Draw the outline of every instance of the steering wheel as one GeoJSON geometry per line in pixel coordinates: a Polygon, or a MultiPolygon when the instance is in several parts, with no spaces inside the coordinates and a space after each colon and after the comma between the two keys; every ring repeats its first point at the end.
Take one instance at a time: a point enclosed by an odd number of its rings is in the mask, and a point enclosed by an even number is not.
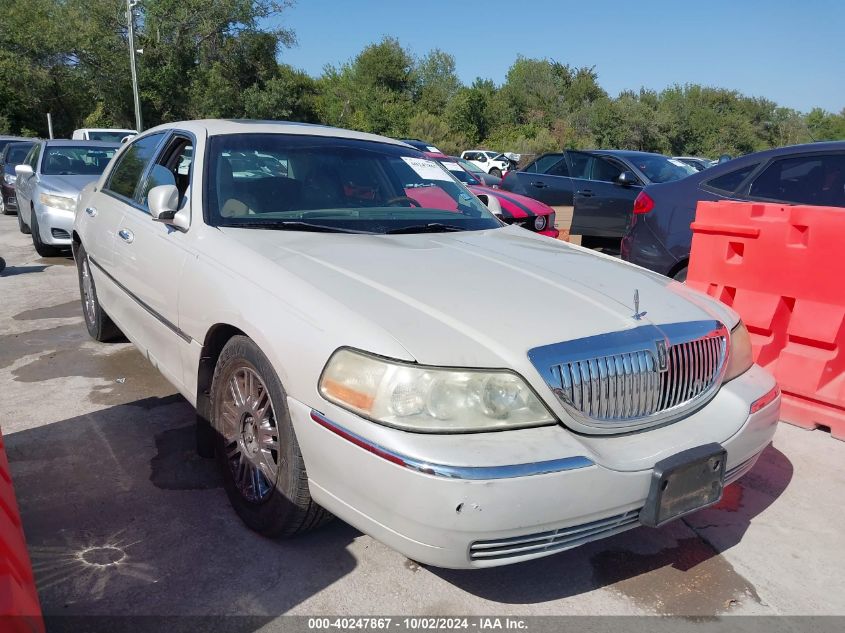
{"type": "Polygon", "coordinates": [[[413,207],[421,208],[422,206],[418,201],[410,197],[406,196],[396,196],[386,201],[387,206],[392,206],[400,202],[408,202],[413,207]]]}

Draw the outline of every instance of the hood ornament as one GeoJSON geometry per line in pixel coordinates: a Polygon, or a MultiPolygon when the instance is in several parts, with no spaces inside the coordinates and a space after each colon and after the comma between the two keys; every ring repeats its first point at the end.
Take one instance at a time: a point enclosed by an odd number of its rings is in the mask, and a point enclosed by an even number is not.
{"type": "Polygon", "coordinates": [[[646,311],[640,312],[639,308],[640,306],[639,293],[638,289],[635,289],[634,294],[634,311],[633,318],[636,320],[641,320],[647,313],[646,311]]]}

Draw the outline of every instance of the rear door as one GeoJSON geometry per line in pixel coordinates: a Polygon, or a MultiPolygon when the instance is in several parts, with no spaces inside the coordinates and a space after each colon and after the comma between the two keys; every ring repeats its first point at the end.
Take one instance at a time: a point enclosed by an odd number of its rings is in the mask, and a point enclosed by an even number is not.
{"type": "Polygon", "coordinates": [[[635,198],[643,188],[641,183],[630,186],[619,185],[616,180],[623,171],[634,172],[629,167],[616,158],[605,156],[595,156],[590,164],[590,174],[589,181],[576,191],[572,226],[571,230],[572,234],[616,238],[621,238],[629,225],[635,198]]]}
{"type": "Polygon", "coordinates": [[[83,245],[87,251],[99,298],[107,313],[114,319],[125,334],[137,344],[140,339],[138,331],[142,326],[136,315],[137,305],[125,291],[125,280],[121,278],[115,258],[115,245],[124,215],[134,202],[135,194],[141,178],[152,160],[160,143],[165,139],[165,132],[143,136],[126,146],[116,158],[100,189],[90,195],[78,221],[81,226],[83,222],[83,245]]]}
{"type": "Polygon", "coordinates": [[[543,155],[524,170],[516,173],[516,177],[520,179],[522,190],[515,193],[520,193],[554,207],[569,207],[571,212],[572,200],[572,186],[567,162],[563,153],[543,155]]]}

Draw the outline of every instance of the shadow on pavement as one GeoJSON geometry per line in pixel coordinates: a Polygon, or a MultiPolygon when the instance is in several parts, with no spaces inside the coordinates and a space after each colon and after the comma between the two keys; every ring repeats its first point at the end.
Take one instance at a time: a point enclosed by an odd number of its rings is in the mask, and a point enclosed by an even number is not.
{"type": "Polygon", "coordinates": [[[779,497],[792,479],[793,467],[784,454],[770,445],[763,453],[752,471],[726,489],[722,500],[719,504],[657,529],[643,527],[546,558],[505,567],[477,570],[446,570],[429,568],[432,573],[470,593],[489,600],[510,604],[529,604],[552,601],[591,591],[603,587],[610,587],[630,599],[641,608],[660,613],[709,616],[724,612],[744,601],[760,602],[755,588],[720,554],[739,542],[753,520],[779,497]]]}
{"type": "Polygon", "coordinates": [[[4,270],[0,270],[0,277],[8,277],[31,273],[40,273],[50,267],[50,265],[30,265],[26,266],[7,266],[4,270]]]}
{"type": "MultiPolygon", "coordinates": [[[[192,409],[179,395],[165,398],[149,398],[8,435],[6,445],[43,611],[46,616],[116,616],[159,615],[210,616],[245,613],[259,618],[233,618],[225,625],[232,631],[254,630],[263,620],[282,614],[352,571],[357,563],[346,547],[359,533],[339,520],[314,533],[289,541],[271,541],[245,528],[228,504],[214,460],[201,459],[195,452],[192,409]]],[[[179,630],[174,621],[150,619],[145,624],[164,630],[179,630]]],[[[51,621],[52,630],[73,630],[73,619],[51,621]]],[[[108,617],[94,618],[88,624],[108,622],[108,617]]]]}

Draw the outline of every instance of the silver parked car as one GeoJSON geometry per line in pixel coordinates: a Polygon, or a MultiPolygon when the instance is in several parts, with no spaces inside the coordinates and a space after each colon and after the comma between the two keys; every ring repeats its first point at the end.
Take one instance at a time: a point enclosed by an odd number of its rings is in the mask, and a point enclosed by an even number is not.
{"type": "Polygon", "coordinates": [[[61,140],[47,140],[36,143],[27,155],[24,163],[15,167],[19,226],[22,233],[31,233],[34,247],[38,254],[45,257],[57,255],[62,248],[69,248],[71,244],[70,233],[74,218],[77,198],[82,188],[90,182],[97,180],[119,147],[120,143],[61,140]]]}

